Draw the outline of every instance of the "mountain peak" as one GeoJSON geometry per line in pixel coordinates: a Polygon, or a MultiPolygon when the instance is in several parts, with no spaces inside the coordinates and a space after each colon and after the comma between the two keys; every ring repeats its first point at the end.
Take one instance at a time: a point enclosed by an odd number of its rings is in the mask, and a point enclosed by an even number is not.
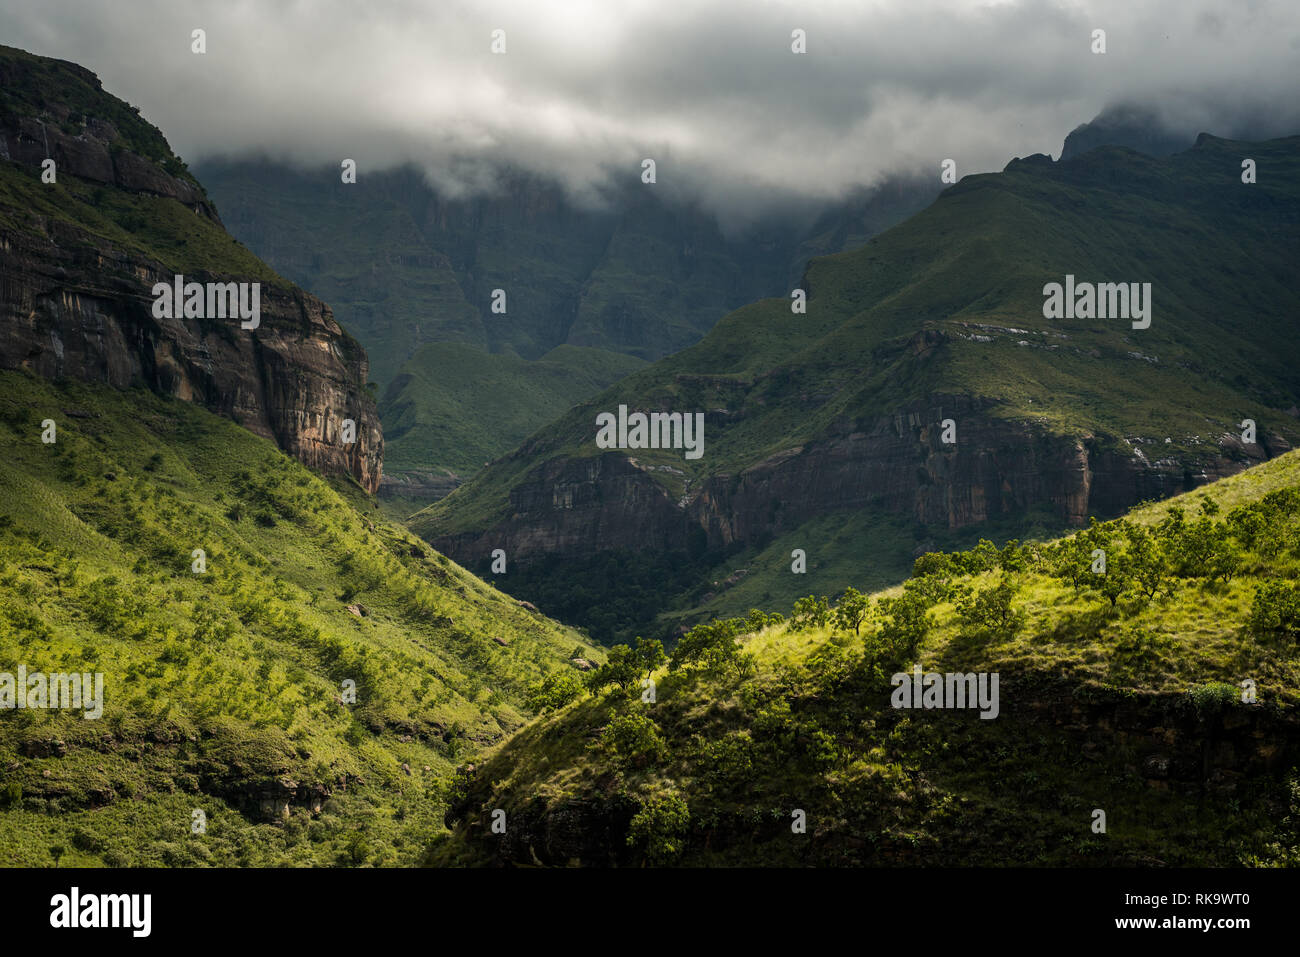
{"type": "Polygon", "coordinates": [[[57,171],[135,192],[173,198],[219,224],[216,208],[185,164],[173,151],[161,131],[142,118],[137,108],[104,91],[101,80],[88,69],[66,61],[37,56],[15,48],[0,46],[0,158],[39,168],[46,159],[53,159],[57,171]]]}

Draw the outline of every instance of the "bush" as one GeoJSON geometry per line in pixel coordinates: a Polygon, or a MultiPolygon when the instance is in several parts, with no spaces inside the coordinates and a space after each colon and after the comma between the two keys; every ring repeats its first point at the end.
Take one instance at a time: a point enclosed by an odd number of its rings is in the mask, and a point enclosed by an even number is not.
{"type": "Polygon", "coordinates": [[[1249,626],[1257,633],[1280,633],[1294,636],[1300,632],[1300,584],[1275,580],[1264,581],[1256,591],[1248,621],[1249,626]]]}
{"type": "Polygon", "coordinates": [[[1005,575],[996,585],[974,592],[968,592],[957,600],[958,614],[969,623],[977,627],[989,629],[1003,635],[1012,635],[1024,617],[1014,610],[1012,603],[1016,593],[1016,587],[1005,575]]]}
{"type": "Polygon", "coordinates": [[[530,710],[540,713],[552,710],[559,710],[581,697],[584,692],[584,684],[572,670],[564,670],[550,674],[531,690],[526,703],[530,710]]]}
{"type": "Polygon", "coordinates": [[[662,760],[668,755],[668,748],[653,720],[642,712],[635,711],[628,714],[617,716],[606,726],[603,739],[606,747],[612,756],[624,762],[639,767],[662,760]]]}
{"type": "Polygon", "coordinates": [[[677,793],[652,798],[644,802],[629,824],[627,843],[630,847],[640,848],[650,864],[667,864],[678,858],[685,848],[685,838],[689,828],[690,818],[689,806],[677,793]]]}
{"type": "Polygon", "coordinates": [[[1188,693],[1198,713],[1207,714],[1217,713],[1239,700],[1240,690],[1229,684],[1218,682],[1214,682],[1191,688],[1188,693]]]}

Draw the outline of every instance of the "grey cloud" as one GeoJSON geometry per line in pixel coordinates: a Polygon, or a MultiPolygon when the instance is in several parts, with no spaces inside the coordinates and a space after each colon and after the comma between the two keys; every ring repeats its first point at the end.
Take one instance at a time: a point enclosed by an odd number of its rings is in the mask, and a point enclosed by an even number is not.
{"type": "Polygon", "coordinates": [[[950,156],[963,174],[1000,169],[1012,155],[1058,151],[1065,134],[1115,101],[1147,105],[1176,131],[1277,135],[1300,132],[1300,106],[1293,90],[1300,63],[1300,10],[1292,0],[1015,3],[893,2],[583,2],[418,3],[411,0],[195,3],[178,0],[48,0],[40,4],[0,0],[0,41],[82,64],[99,73],[107,89],[137,105],[189,161],[255,151],[309,166],[355,158],[363,170],[414,161],[445,191],[487,189],[493,167],[508,165],[558,177],[580,197],[591,196],[618,171],[635,179],[643,156],[657,159],[661,184],[689,189],[716,206],[753,209],[795,197],[830,199],[889,175],[934,171],[950,156]],[[489,53],[490,32],[498,27],[507,33],[507,55],[489,53]],[[1107,54],[1088,52],[1092,28],[1107,30],[1107,54]],[[207,30],[208,54],[190,53],[190,30],[207,30]],[[790,53],[790,32],[807,30],[808,54],[790,53]]]}

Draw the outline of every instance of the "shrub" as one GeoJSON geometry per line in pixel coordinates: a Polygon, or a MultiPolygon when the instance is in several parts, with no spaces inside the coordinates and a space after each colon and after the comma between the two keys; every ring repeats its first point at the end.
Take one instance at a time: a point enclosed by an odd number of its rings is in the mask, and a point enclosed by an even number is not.
{"type": "Polygon", "coordinates": [[[578,676],[571,670],[563,670],[550,674],[531,690],[527,700],[527,706],[530,710],[540,713],[552,710],[558,710],[578,699],[584,692],[584,685],[578,676]]]}
{"type": "Polygon", "coordinates": [[[1237,701],[1240,694],[1239,689],[1229,684],[1218,682],[1212,682],[1189,689],[1188,693],[1198,713],[1207,714],[1217,713],[1237,701]]]}
{"type": "Polygon", "coordinates": [[[1004,635],[1012,635],[1024,617],[1014,610],[1012,603],[1016,593],[1016,587],[1005,575],[996,585],[974,592],[968,592],[957,601],[957,609],[960,616],[969,623],[980,628],[986,628],[1004,635]]]}
{"type": "Polygon", "coordinates": [[[1300,632],[1300,584],[1275,580],[1267,580],[1256,591],[1248,621],[1249,626],[1257,633],[1280,633],[1294,635],[1300,632]]]}
{"type": "Polygon", "coordinates": [[[643,803],[630,822],[626,843],[631,847],[641,849],[650,864],[666,864],[678,858],[685,848],[685,838],[689,828],[690,818],[689,808],[685,801],[675,793],[651,798],[643,803]]]}
{"type": "Polygon", "coordinates": [[[668,748],[653,720],[642,712],[636,711],[617,716],[606,726],[603,741],[610,754],[621,761],[639,767],[662,760],[668,755],[668,748]]]}

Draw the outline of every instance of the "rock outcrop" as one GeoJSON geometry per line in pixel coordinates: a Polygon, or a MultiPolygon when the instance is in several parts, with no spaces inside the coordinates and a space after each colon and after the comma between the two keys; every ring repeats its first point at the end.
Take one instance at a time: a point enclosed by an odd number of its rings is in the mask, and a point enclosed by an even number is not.
{"type": "Polygon", "coordinates": [[[158,133],[125,104],[104,92],[94,75],[77,66],[0,47],[0,174],[14,188],[0,193],[0,368],[106,383],[120,389],[136,384],[201,405],[235,420],[320,472],[349,475],[371,493],[381,480],[383,440],[374,398],[366,389],[367,358],[360,344],[338,325],[325,303],[274,275],[225,233],[212,203],[158,133]],[[187,282],[260,282],[260,325],[245,331],[237,319],[155,318],[151,290],[156,282],[172,283],[181,265],[187,282]],[[182,204],[195,221],[180,241],[154,231],[147,206],[120,212],[139,196],[182,204]],[[56,182],[41,182],[42,163],[55,160],[56,182]],[[344,444],[342,433],[346,418],[356,423],[356,442],[344,444]]]}

